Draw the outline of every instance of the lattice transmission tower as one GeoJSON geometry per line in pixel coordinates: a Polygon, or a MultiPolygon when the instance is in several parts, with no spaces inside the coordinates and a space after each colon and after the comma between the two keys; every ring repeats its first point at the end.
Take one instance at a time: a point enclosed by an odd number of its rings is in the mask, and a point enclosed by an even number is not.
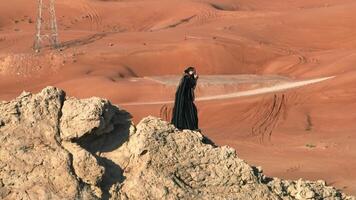
{"type": "Polygon", "coordinates": [[[37,53],[38,52],[44,47],[48,46],[55,49],[59,46],[58,41],[58,34],[56,17],[55,8],[55,0],[37,0],[38,4],[38,10],[36,24],[36,34],[34,44],[34,49],[37,53]]]}

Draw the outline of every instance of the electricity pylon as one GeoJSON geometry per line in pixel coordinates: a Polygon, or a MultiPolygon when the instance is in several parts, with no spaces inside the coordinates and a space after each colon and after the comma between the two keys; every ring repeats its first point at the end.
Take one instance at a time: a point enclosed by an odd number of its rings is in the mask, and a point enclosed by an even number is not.
{"type": "Polygon", "coordinates": [[[34,45],[34,49],[37,53],[38,52],[44,47],[49,46],[54,49],[58,47],[58,37],[57,24],[55,10],[55,0],[37,0],[38,2],[38,11],[36,25],[36,33],[34,45]]]}

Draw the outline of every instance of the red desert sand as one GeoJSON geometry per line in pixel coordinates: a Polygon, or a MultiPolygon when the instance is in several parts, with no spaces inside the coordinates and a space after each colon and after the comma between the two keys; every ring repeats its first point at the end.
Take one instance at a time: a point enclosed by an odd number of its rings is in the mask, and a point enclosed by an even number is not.
{"type": "Polygon", "coordinates": [[[64,89],[72,96],[80,98],[95,96],[104,97],[133,113],[135,123],[149,114],[169,120],[175,91],[179,78],[186,66],[195,66],[201,76],[196,93],[201,128],[206,135],[219,145],[229,145],[237,150],[239,157],[244,158],[249,164],[263,167],[266,175],[290,179],[300,178],[313,180],[324,179],[330,184],[350,194],[356,195],[356,46],[356,2],[352,0],[176,0],[56,0],[56,9],[60,46],[60,50],[52,51],[47,48],[36,55],[31,48],[35,37],[36,1],[20,0],[0,1],[0,100],[9,100],[19,95],[23,90],[37,92],[44,87],[50,85],[64,89]]]}

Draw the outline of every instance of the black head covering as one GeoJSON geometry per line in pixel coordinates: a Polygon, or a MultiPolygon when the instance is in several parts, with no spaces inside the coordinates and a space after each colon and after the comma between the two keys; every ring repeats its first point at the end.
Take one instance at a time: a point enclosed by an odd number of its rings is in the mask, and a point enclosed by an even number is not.
{"type": "Polygon", "coordinates": [[[194,71],[195,72],[196,71],[194,67],[189,67],[185,69],[184,72],[188,74],[190,71],[194,71]]]}

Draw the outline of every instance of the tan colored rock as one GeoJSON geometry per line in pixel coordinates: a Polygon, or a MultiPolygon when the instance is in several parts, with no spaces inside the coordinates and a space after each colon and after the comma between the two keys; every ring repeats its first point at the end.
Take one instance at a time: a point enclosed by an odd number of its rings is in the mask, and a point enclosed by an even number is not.
{"type": "Polygon", "coordinates": [[[235,150],[227,146],[219,147],[209,144],[201,133],[187,130],[179,131],[171,124],[154,117],[146,117],[136,126],[132,125],[130,114],[116,107],[106,100],[98,98],[82,99],[66,98],[64,92],[53,87],[49,87],[37,94],[24,93],[13,101],[0,103],[0,199],[81,199],[85,200],[98,199],[111,199],[115,200],[130,199],[231,199],[290,200],[298,199],[355,200],[355,197],[345,195],[334,188],[326,185],[324,181],[293,181],[264,177],[261,167],[252,167],[238,157],[235,150]]]}
{"type": "Polygon", "coordinates": [[[325,182],[321,181],[316,182],[304,181],[290,181],[266,178],[262,173],[262,169],[250,166],[242,160],[238,158],[235,150],[226,146],[220,147],[204,143],[204,136],[197,132],[187,130],[179,131],[172,125],[155,117],[146,117],[137,125],[135,133],[131,135],[128,141],[112,153],[106,155],[114,160],[115,156],[118,157],[124,153],[131,152],[127,162],[118,159],[118,164],[124,166],[123,171],[123,176],[126,177],[121,186],[120,190],[111,190],[113,199],[239,199],[243,200],[248,199],[259,199],[264,200],[283,199],[287,200],[292,199],[354,199],[354,197],[347,197],[332,187],[325,186],[325,182]],[[291,190],[293,194],[287,192],[291,190]]]}
{"type": "Polygon", "coordinates": [[[61,109],[65,96],[64,92],[52,87],[47,87],[38,94],[24,93],[13,101],[0,103],[0,118],[3,124],[0,128],[0,165],[1,199],[73,199],[81,196],[83,192],[77,179],[71,169],[71,162],[70,155],[60,144],[58,140],[59,136],[59,120],[61,109]]]}
{"type": "Polygon", "coordinates": [[[92,134],[99,135],[111,132],[114,128],[114,126],[119,122],[115,118],[115,114],[119,111],[106,100],[94,97],[93,98],[80,100],[73,98],[68,98],[64,103],[62,110],[62,116],[60,121],[61,139],[68,140],[82,137],[86,134],[92,134]]]}
{"type": "Polygon", "coordinates": [[[104,167],[100,166],[98,163],[97,159],[90,153],[81,147],[77,144],[69,142],[62,142],[63,147],[69,151],[73,156],[73,164],[74,170],[76,175],[80,178],[86,183],[94,186],[98,185],[101,181],[105,170],[104,167]]]}

